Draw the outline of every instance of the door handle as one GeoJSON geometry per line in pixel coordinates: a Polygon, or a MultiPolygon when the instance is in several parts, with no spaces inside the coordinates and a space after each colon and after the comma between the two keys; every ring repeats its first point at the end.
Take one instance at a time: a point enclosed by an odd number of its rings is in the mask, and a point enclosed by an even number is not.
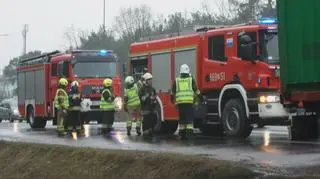
{"type": "Polygon", "coordinates": [[[224,66],[226,64],[220,64],[220,66],[224,66]]]}

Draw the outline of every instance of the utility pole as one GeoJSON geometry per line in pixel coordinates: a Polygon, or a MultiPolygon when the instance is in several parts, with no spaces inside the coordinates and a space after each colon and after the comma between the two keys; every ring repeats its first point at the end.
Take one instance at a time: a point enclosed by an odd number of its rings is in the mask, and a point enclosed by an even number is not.
{"type": "Polygon", "coordinates": [[[24,27],[22,31],[23,41],[23,55],[27,54],[26,53],[26,47],[27,35],[28,29],[29,31],[28,24],[24,24],[24,27]]]}
{"type": "Polygon", "coordinates": [[[103,0],[103,29],[105,34],[106,30],[106,16],[105,18],[106,11],[105,13],[106,9],[106,0],[103,0]]]}

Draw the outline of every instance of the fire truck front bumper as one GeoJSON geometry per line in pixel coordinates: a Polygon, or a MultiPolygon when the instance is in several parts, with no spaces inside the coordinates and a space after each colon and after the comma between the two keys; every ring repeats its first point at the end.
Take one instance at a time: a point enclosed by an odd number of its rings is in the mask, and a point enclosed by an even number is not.
{"type": "Polygon", "coordinates": [[[259,117],[262,119],[283,118],[288,118],[289,116],[289,114],[280,102],[280,97],[278,93],[263,93],[265,94],[260,94],[258,100],[258,107],[259,117]]]}
{"type": "Polygon", "coordinates": [[[289,116],[289,114],[280,102],[276,103],[260,103],[258,104],[259,116],[262,119],[279,118],[288,118],[289,116]]]}
{"type": "MultiPolygon", "coordinates": [[[[87,99],[83,99],[81,105],[81,112],[97,112],[102,111],[104,110],[100,109],[100,101],[96,101],[86,98],[87,99]]],[[[121,111],[123,106],[122,99],[120,97],[116,97],[114,101],[115,110],[117,111],[121,111]]]]}

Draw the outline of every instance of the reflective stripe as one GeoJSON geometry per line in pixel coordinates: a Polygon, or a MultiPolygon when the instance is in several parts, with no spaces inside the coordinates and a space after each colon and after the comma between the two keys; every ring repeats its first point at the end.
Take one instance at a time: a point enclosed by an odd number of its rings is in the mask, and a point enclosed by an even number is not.
{"type": "Polygon", "coordinates": [[[193,129],[193,124],[186,124],[186,129],[193,129]]]}
{"type": "Polygon", "coordinates": [[[131,128],[132,124],[132,120],[128,120],[126,124],[126,126],[131,128]]]}
{"type": "Polygon", "coordinates": [[[185,129],[186,125],[184,124],[179,124],[179,129],[181,130],[185,129]]]}
{"type": "Polygon", "coordinates": [[[140,99],[138,95],[138,90],[139,90],[136,84],[135,83],[133,87],[129,89],[125,89],[126,91],[126,92],[128,99],[128,107],[135,107],[140,106],[140,99]]]}
{"type": "Polygon", "coordinates": [[[57,89],[54,102],[55,103],[55,107],[58,109],[61,109],[61,107],[59,103],[59,99],[63,100],[62,101],[62,105],[64,108],[68,108],[69,106],[69,102],[68,95],[64,89],[58,88],[60,89],[57,89]],[[64,94],[61,97],[60,93],[64,94]]]}
{"type": "Polygon", "coordinates": [[[79,106],[73,106],[69,108],[69,110],[74,111],[80,111],[81,109],[81,107],[79,106]]]}
{"type": "Polygon", "coordinates": [[[177,78],[176,81],[176,96],[175,94],[176,102],[177,104],[188,103],[193,103],[194,101],[194,93],[192,87],[192,78],[190,77],[186,78],[177,78]]]}
{"type": "Polygon", "coordinates": [[[109,89],[105,89],[101,94],[100,109],[104,109],[105,110],[110,111],[114,109],[114,105],[113,102],[106,101],[103,96],[105,93],[106,92],[110,93],[109,94],[109,98],[110,100],[113,96],[110,90],[109,89]]]}
{"type": "Polygon", "coordinates": [[[136,122],[136,127],[141,127],[142,121],[139,119],[137,119],[136,122]]]}

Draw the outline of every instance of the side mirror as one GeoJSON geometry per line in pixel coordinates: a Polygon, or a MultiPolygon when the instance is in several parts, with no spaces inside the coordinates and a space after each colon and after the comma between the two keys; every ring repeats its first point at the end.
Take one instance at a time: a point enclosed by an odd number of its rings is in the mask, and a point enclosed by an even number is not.
{"type": "Polygon", "coordinates": [[[249,35],[245,34],[239,36],[239,40],[240,44],[248,44],[252,43],[252,39],[249,35]]]}
{"type": "Polygon", "coordinates": [[[254,51],[253,48],[253,44],[248,44],[246,45],[242,44],[244,45],[240,45],[240,50],[239,57],[243,59],[243,60],[247,60],[254,61],[255,59],[254,51]]]}

